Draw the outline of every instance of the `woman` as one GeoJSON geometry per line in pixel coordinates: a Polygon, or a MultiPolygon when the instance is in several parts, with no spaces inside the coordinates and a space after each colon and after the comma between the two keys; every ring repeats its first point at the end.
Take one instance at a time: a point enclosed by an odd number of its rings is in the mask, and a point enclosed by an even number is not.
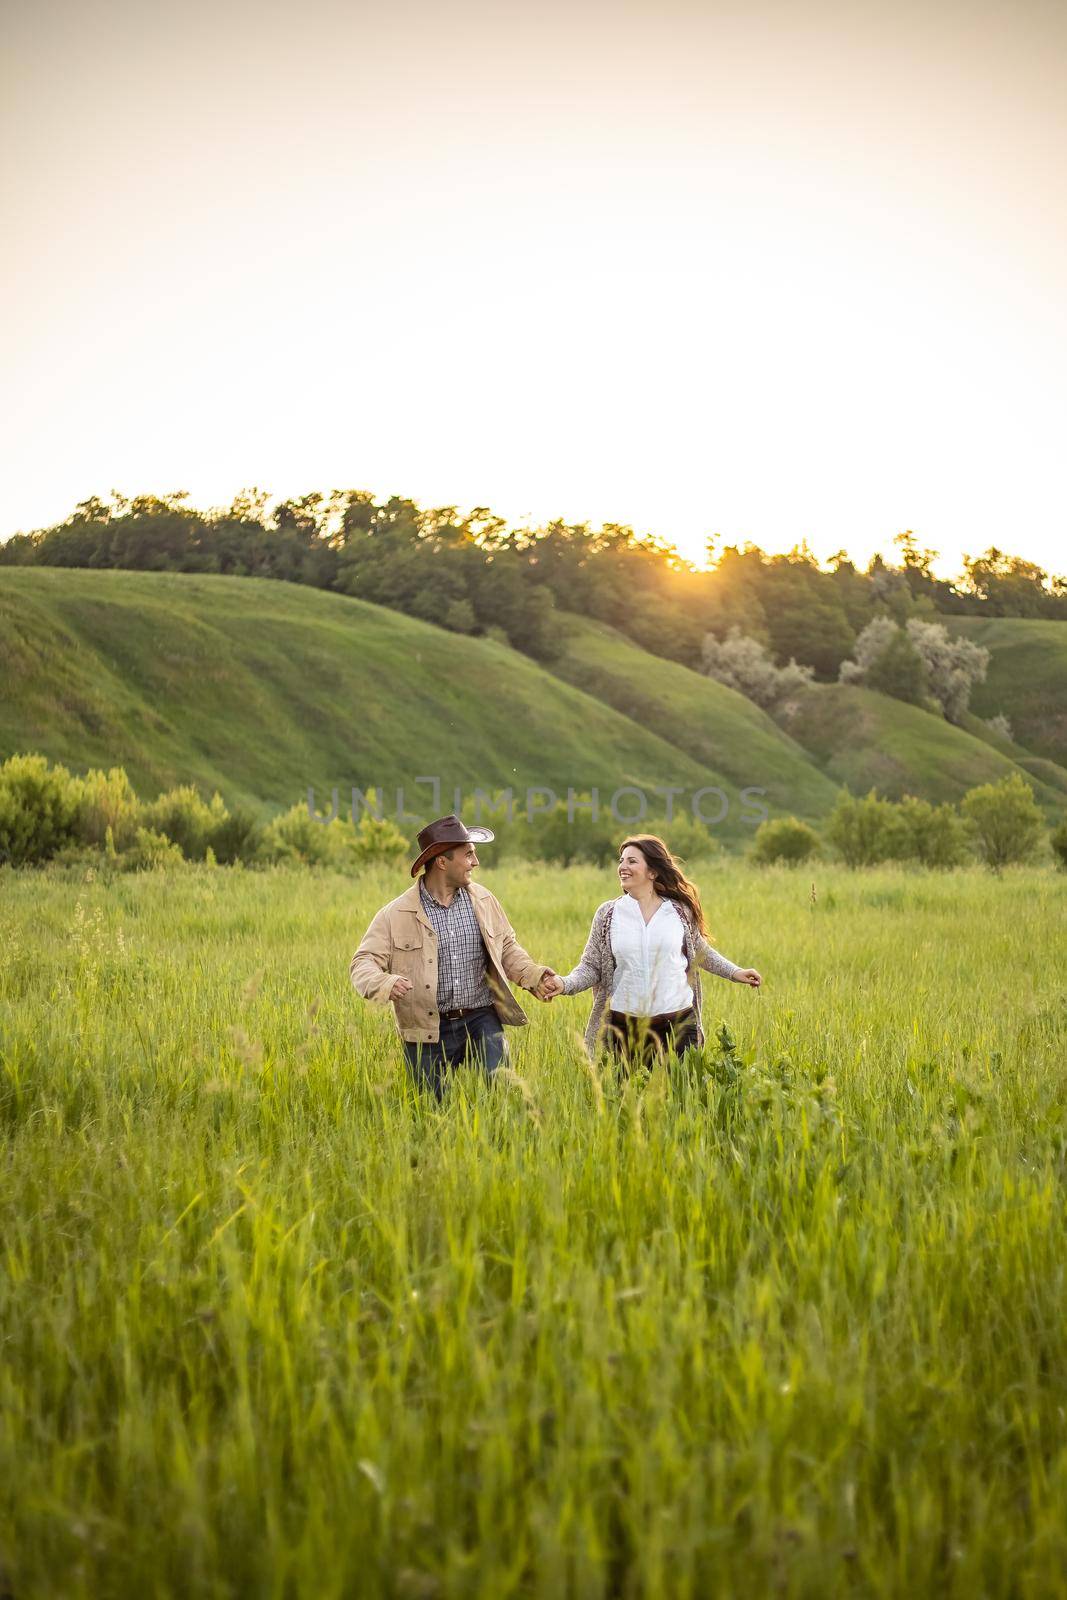
{"type": "Polygon", "coordinates": [[[593,987],[595,1000],[584,1040],[592,1056],[604,1021],[608,1049],[623,1062],[648,1065],[669,1049],[680,1055],[693,1046],[703,1045],[699,968],[758,989],[762,980],[757,970],[738,967],[715,951],[708,941],[698,890],[684,876],[663,841],[651,834],[628,838],[621,847],[618,870],[622,894],[597,908],[584,953],[577,967],[565,977],[554,977],[554,994],[575,994],[593,987]]]}

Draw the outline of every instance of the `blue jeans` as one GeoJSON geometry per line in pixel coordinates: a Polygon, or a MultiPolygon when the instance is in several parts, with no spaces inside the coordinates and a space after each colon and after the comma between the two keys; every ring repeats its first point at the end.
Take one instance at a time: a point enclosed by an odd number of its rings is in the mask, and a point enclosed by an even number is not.
{"type": "Polygon", "coordinates": [[[416,1082],[431,1091],[438,1099],[442,1098],[445,1084],[453,1069],[469,1058],[490,1078],[504,1059],[507,1047],[503,1029],[494,1007],[488,1006],[465,1017],[442,1020],[439,1043],[404,1042],[405,1057],[416,1082]]]}

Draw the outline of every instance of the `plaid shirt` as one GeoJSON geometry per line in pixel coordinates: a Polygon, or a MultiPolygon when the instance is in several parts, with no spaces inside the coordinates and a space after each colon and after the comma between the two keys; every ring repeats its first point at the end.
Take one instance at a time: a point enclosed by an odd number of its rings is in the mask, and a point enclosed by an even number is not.
{"type": "Polygon", "coordinates": [[[465,889],[458,888],[449,907],[440,906],[428,893],[420,879],[420,901],[437,934],[438,952],[438,975],[437,1004],[440,1011],[490,1006],[493,1002],[486,975],[486,951],[470,897],[465,889]]]}

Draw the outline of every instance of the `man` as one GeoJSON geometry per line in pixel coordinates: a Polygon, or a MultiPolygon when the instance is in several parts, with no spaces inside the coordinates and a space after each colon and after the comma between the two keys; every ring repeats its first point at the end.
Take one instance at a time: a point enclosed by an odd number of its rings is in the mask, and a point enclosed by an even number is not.
{"type": "Polygon", "coordinates": [[[413,878],[423,871],[418,883],[376,913],[349,967],[355,991],[372,1003],[391,1003],[408,1064],[416,1077],[440,1099],[448,1072],[471,1055],[490,1076],[507,1056],[502,1024],[525,1025],[527,1018],[508,988],[508,979],[547,1000],[552,969],[534,962],[518,942],[497,897],[472,880],[473,869],[479,865],[475,844],[493,840],[493,831],[483,827],[467,828],[454,813],[431,823],[417,835],[420,853],[410,869],[413,878]]]}

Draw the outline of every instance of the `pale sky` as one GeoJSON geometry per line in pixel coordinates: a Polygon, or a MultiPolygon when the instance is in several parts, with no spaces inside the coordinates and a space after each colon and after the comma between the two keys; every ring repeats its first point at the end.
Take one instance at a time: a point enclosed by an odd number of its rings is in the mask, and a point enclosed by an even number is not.
{"type": "Polygon", "coordinates": [[[427,505],[489,506],[510,520],[626,521],[698,556],[708,533],[781,551],[805,537],[821,557],[844,545],[861,562],[906,526],[943,554],[942,571],[993,543],[1061,572],[1067,565],[1067,5],[1058,0],[998,4],[644,0],[640,3],[308,0],[187,0],[172,8],[134,0],[0,0],[3,17],[0,494],[0,537],[57,521],[90,493],[189,491],[195,504],[220,504],[253,484],[277,497],[345,486],[408,495],[427,505]]]}

